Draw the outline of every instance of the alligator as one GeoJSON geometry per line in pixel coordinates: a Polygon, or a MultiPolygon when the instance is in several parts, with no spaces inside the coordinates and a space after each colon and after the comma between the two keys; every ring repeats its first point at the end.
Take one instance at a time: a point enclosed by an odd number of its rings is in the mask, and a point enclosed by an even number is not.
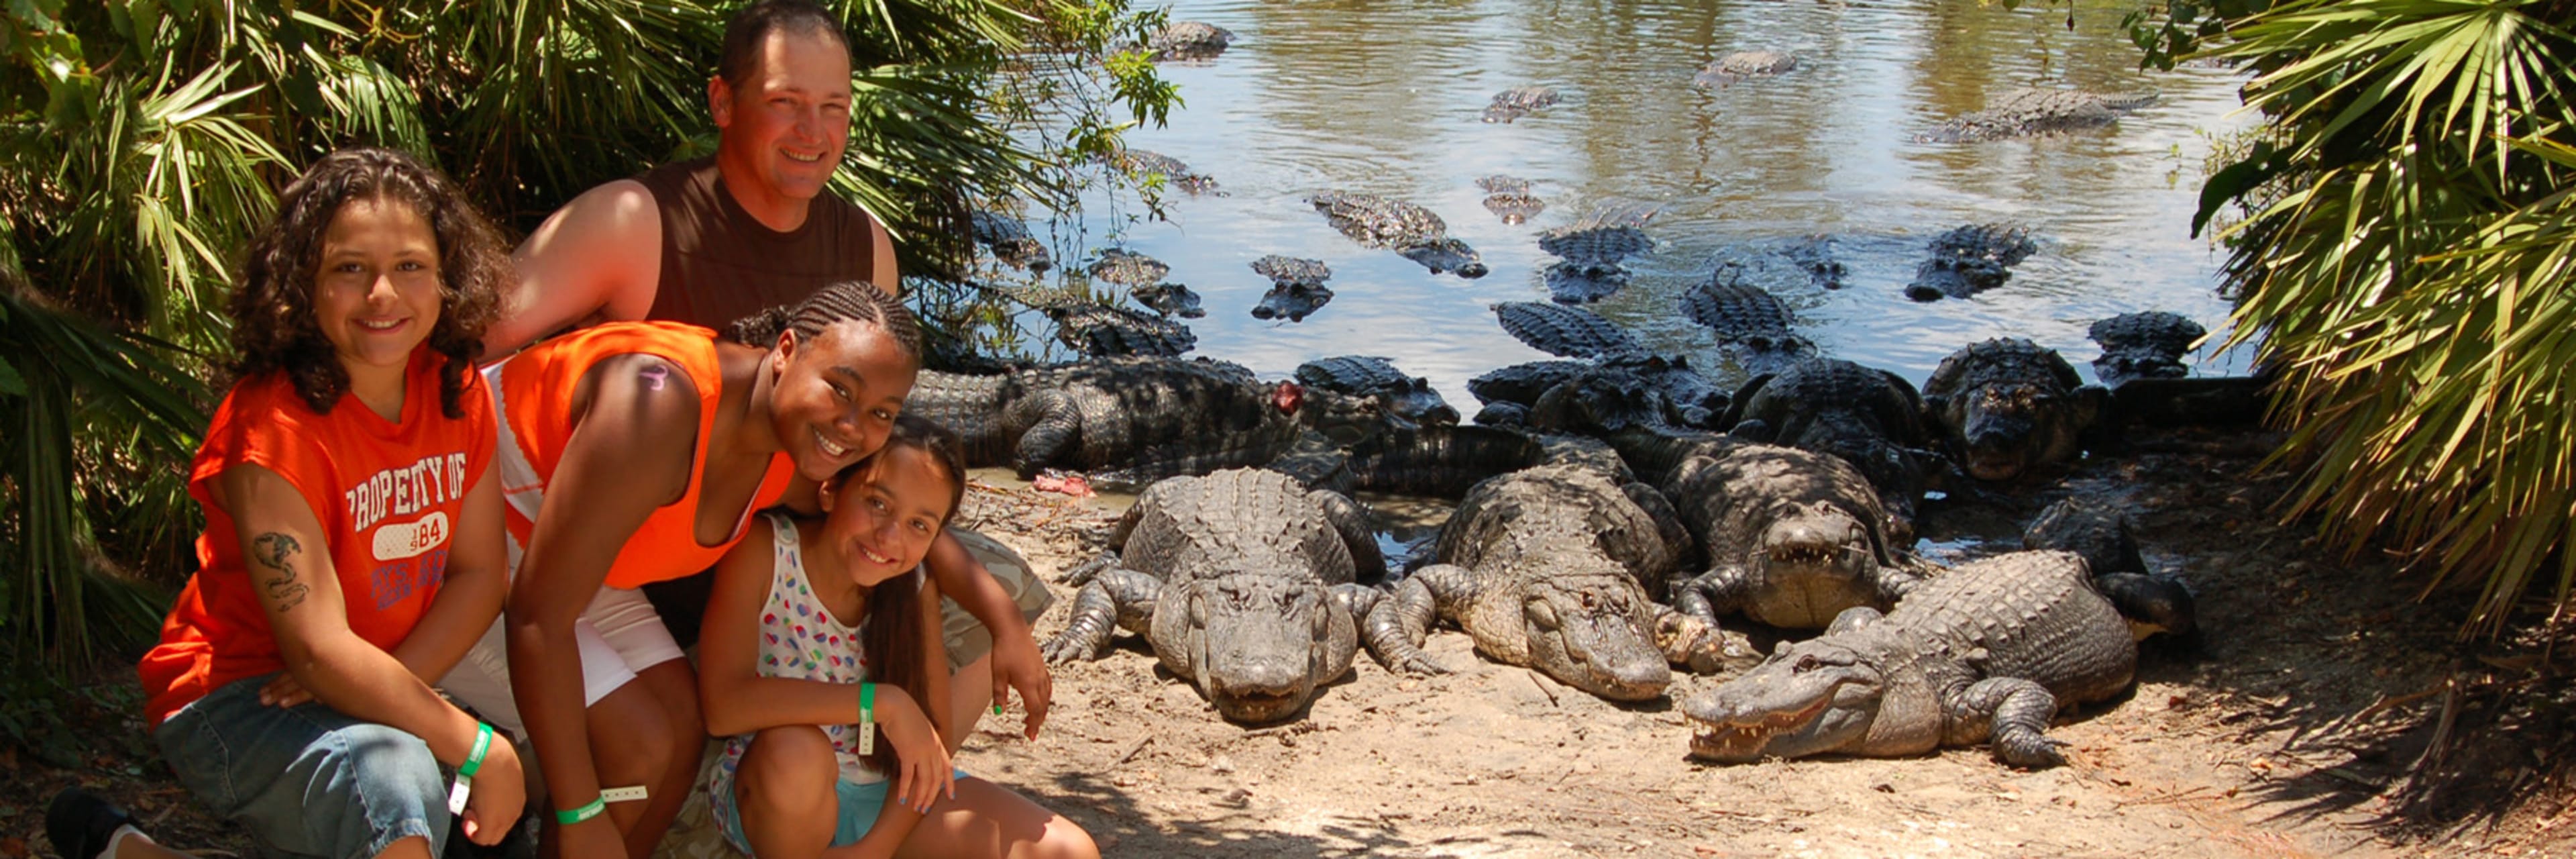
{"type": "Polygon", "coordinates": [[[1058,339],[1082,354],[1095,357],[1122,356],[1176,357],[1195,348],[1197,341],[1195,333],[1185,326],[1158,315],[1149,315],[1125,308],[1106,306],[1091,302],[1065,302],[1040,308],[1056,324],[1058,339]]]}
{"type": "Polygon", "coordinates": [[[1822,235],[1814,235],[1788,241],[1779,248],[1779,253],[1793,264],[1808,272],[1814,285],[1827,290],[1840,289],[1848,272],[1847,268],[1835,255],[1833,238],[1822,235]]]}
{"type": "Polygon", "coordinates": [[[1165,317],[1200,318],[1206,316],[1201,297],[1184,284],[1164,282],[1130,287],[1130,294],[1135,300],[1165,317]]]}
{"type": "Polygon", "coordinates": [[[1148,59],[1157,62],[1170,60],[1185,61],[1199,61],[1213,59],[1225,51],[1237,35],[1220,27],[1196,21],[1176,21],[1168,24],[1156,32],[1147,42],[1148,59]]]}
{"type": "Polygon", "coordinates": [[[1460,416],[1431,386],[1425,377],[1405,375],[1386,358],[1366,356],[1338,356],[1309,361],[1295,368],[1294,378],[1309,389],[1319,389],[1353,396],[1374,398],[1390,419],[1413,424],[1456,424],[1460,416]]]}
{"type": "Polygon", "coordinates": [[[1943,359],[1922,388],[1927,413],[1938,426],[1951,456],[1976,480],[2009,481],[2049,464],[2069,461],[2084,447],[2085,437],[2103,416],[2109,395],[2100,386],[2084,385],[2074,369],[2058,353],[2021,338],[1998,338],[1966,346],[1943,359]]]}
{"type": "Polygon", "coordinates": [[[2025,228],[1993,223],[1962,226],[1937,235],[1929,245],[1931,257],[1919,265],[1914,281],[1905,288],[1905,295],[1917,301],[1936,301],[1945,296],[1965,298],[2002,284],[2010,277],[2010,269],[2037,251],[2025,228]]]}
{"type": "MultiPolygon", "coordinates": [[[[1457,499],[1483,480],[1540,465],[1554,463],[1577,464],[1624,482],[1632,479],[1615,451],[1602,442],[1586,436],[1543,434],[1510,428],[1460,425],[1399,428],[1374,435],[1349,448],[1348,469],[1356,489],[1407,495],[1457,499]]],[[[1678,545],[1687,545],[1688,533],[1680,532],[1678,545]]]]}
{"type": "Polygon", "coordinates": [[[1835,455],[1852,465],[1875,486],[1888,517],[1888,537],[1897,545],[1913,544],[1915,509],[1939,458],[1923,418],[1923,403],[1915,388],[1897,374],[1839,359],[1813,359],[1796,364],[1778,373],[1757,375],[1738,390],[1722,423],[1737,437],[1835,455]]]}
{"type": "Polygon", "coordinates": [[[1917,755],[1941,747],[1989,742],[1996,757],[2010,766],[2036,768],[2060,765],[2065,760],[2045,731],[2060,706],[2107,700],[2131,686],[2138,650],[2119,614],[2096,590],[2080,555],[2046,551],[2005,554],[1956,568],[1913,589],[1891,613],[1857,607],[1837,618],[1823,636],[1779,647],[1755,669],[1685,700],[1682,709],[1693,725],[1691,756],[1727,764],[1828,754],[1887,757],[1917,755]]]}
{"type": "Polygon", "coordinates": [[[1757,285],[1744,281],[1743,268],[1730,262],[1720,264],[1709,281],[1684,291],[1677,303],[1684,316],[1715,331],[1720,343],[1737,344],[1756,352],[1777,352],[1787,355],[1802,355],[1813,352],[1812,343],[1790,331],[1795,316],[1777,296],[1757,285]]]}
{"type": "Polygon", "coordinates": [[[1141,149],[1128,149],[1111,159],[1112,163],[1133,177],[1161,176],[1167,185],[1190,194],[1202,194],[1215,192],[1218,184],[1212,177],[1194,172],[1183,162],[1165,155],[1141,149]]]}
{"type": "Polygon", "coordinates": [[[1296,323],[1331,301],[1335,293],[1323,284],[1333,275],[1328,266],[1320,260],[1295,258],[1278,255],[1266,255],[1249,263],[1253,270],[1272,280],[1273,286],[1251,310],[1251,315],[1261,319],[1284,318],[1296,323]]]}
{"type": "Polygon", "coordinates": [[[1486,403],[1511,402],[1533,407],[1547,390],[1578,377],[1609,372],[1624,378],[1633,377],[1662,394],[1670,406],[1668,421],[1684,426],[1709,427],[1723,414],[1729,396],[1692,369],[1683,357],[1654,355],[1624,330],[1589,310],[1540,302],[1511,302],[1492,306],[1505,330],[1528,345],[1561,356],[1593,359],[1598,363],[1538,362],[1503,368],[1470,381],[1470,391],[1486,403]]]}
{"type": "Polygon", "coordinates": [[[1327,191],[1306,199],[1340,232],[1367,247],[1392,249],[1437,273],[1451,272],[1468,279],[1483,277],[1489,271],[1473,248],[1447,236],[1445,222],[1432,212],[1415,204],[1376,195],[1327,191]]]}
{"type": "Polygon", "coordinates": [[[1131,287],[1151,285],[1160,282],[1171,271],[1168,265],[1152,257],[1118,248],[1111,248],[1102,252],[1101,257],[1088,266],[1087,272],[1094,279],[1131,287]]]}
{"type": "Polygon", "coordinates": [[[1674,551],[1648,507],[1632,499],[1655,491],[1636,483],[1622,486],[1587,468],[1570,464],[1533,467],[1487,480],[1474,486],[1442,529],[1436,550],[1437,563],[1413,572],[1365,618],[1364,637],[1374,655],[1389,669],[1409,673],[1443,673],[1447,670],[1419,650],[1435,618],[1453,621],[1474,638],[1476,651],[1497,662],[1536,669],[1558,681],[1609,700],[1634,701],[1660,697],[1671,681],[1670,663],[1713,671],[1720,665],[1724,647],[1714,625],[1695,622],[1649,599],[1642,583],[1665,581],[1675,566],[1674,551]]]}
{"type": "Polygon", "coordinates": [[[1641,464],[1682,454],[1656,484],[1673,500],[1709,562],[1708,571],[1679,585],[1673,597],[1678,610],[1713,624],[1719,614],[1741,613],[1755,622],[1786,629],[1810,629],[1825,626],[1836,613],[1858,605],[1885,609],[1921,580],[1909,561],[1900,557],[1887,532],[1888,515],[1865,478],[1838,457],[1792,448],[1730,440],[1713,442],[1682,437],[1656,443],[1657,434],[1632,429],[1611,439],[1642,475],[1659,473],[1641,464]]]}
{"type": "Polygon", "coordinates": [[[1556,104],[1560,101],[1560,94],[1552,88],[1541,86],[1525,86],[1508,89],[1494,95],[1490,104],[1482,112],[1482,121],[1488,123],[1510,123],[1519,118],[1556,104]]]}
{"type": "Polygon", "coordinates": [[[1538,242],[1542,250],[1561,259],[1546,269],[1544,277],[1554,301],[1564,304],[1583,304],[1600,300],[1615,293],[1629,282],[1632,274],[1622,263],[1627,258],[1652,248],[1652,240],[1637,226],[1625,224],[1585,225],[1551,230],[1541,234],[1538,242]]]}
{"type": "Polygon", "coordinates": [[[2095,322],[2089,328],[2089,337],[2102,347],[2102,354],[2092,362],[2097,376],[2105,386],[2117,388],[2129,380],[2143,378],[2178,378],[2188,375],[2188,368],[2180,361],[2207,332],[2200,324],[2180,315],[2159,310],[2124,314],[2095,322]]]}
{"type": "Polygon", "coordinates": [[[1294,447],[1311,430],[1348,445],[1387,427],[1382,412],[1373,400],[1304,389],[1294,383],[1263,384],[1241,365],[1205,359],[1117,357],[1030,368],[996,375],[970,376],[923,370],[906,400],[905,411],[925,416],[960,435],[969,467],[1009,465],[1024,478],[1050,468],[1095,472],[1095,485],[1145,484],[1158,477],[1264,464],[1294,447]]]}
{"type": "Polygon", "coordinates": [[[1477,179],[1475,184],[1487,193],[1483,205],[1507,224],[1519,224],[1543,211],[1546,203],[1530,193],[1528,180],[1506,175],[1497,174],[1477,179]]]}
{"type": "Polygon", "coordinates": [[[1383,577],[1386,565],[1359,505],[1336,492],[1306,490],[1281,473],[1240,469],[1157,481],[1122,517],[1112,536],[1116,552],[1078,571],[1078,591],[1068,626],[1042,646],[1043,656],[1056,663],[1102,655],[1115,625],[1144,635],[1166,670],[1195,685],[1223,718],[1255,725],[1293,718],[1308,706],[1318,688],[1348,674],[1358,646],[1356,619],[1375,606],[1379,593],[1354,582],[1383,577]]]}
{"type": "Polygon", "coordinates": [[[2022,533],[2023,548],[2035,550],[2049,549],[2073,552],[2084,559],[2098,589],[2128,621],[2134,639],[2142,640],[2157,632],[2186,637],[2196,630],[2195,598],[2178,580],[2151,574],[2135,539],[2130,516],[2106,502],[2070,496],[2043,510],[2022,533]]]}
{"type": "Polygon", "coordinates": [[[2158,99],[2155,93],[2105,94],[2059,89],[2015,88],[1990,101],[1986,109],[1951,119],[1932,131],[1914,137],[1920,143],[1980,142],[2015,137],[2054,134],[2107,126],[2126,113],[2152,104],[2158,99]]]}
{"type": "Polygon", "coordinates": [[[1693,84],[1705,88],[1723,88],[1742,78],[1782,74],[1795,69],[1797,62],[1795,56],[1773,51],[1748,51],[1725,54],[1712,61],[1695,76],[1693,84]]]}
{"type": "Polygon", "coordinates": [[[970,214],[971,232],[975,240],[988,246],[997,260],[1007,265],[1041,274],[1053,265],[1045,243],[1034,238],[1019,219],[996,212],[977,210],[970,214]]]}

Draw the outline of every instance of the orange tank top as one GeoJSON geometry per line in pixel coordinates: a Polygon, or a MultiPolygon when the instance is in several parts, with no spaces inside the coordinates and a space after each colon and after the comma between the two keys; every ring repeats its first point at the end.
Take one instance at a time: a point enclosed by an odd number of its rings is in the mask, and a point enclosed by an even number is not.
{"type": "Polygon", "coordinates": [[[722,380],[713,330],[674,322],[621,322],[592,326],[542,342],[483,370],[494,397],[499,427],[499,471],[505,498],[511,564],[514,572],[531,538],[547,485],[561,460],[574,429],[574,398],[582,376],[603,360],[619,355],[648,354],[670,361],[684,372],[700,396],[700,414],[686,492],[679,500],[656,509],[625,542],[604,580],[608,586],[629,590],[653,582],[679,578],[708,569],[745,534],[753,513],[780,500],[793,474],[792,460],[783,452],[772,457],[755,495],[722,545],[699,545],[695,530],[706,457],[722,394],[722,380]]]}

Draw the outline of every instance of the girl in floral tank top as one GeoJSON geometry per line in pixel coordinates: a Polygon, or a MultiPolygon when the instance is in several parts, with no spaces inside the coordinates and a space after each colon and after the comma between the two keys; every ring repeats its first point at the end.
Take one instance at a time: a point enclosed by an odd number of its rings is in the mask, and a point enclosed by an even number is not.
{"type": "Polygon", "coordinates": [[[732,845],[757,857],[809,857],[836,846],[860,856],[891,856],[899,847],[915,855],[1018,857],[1098,857],[1097,848],[1080,828],[1006,789],[953,771],[935,725],[947,723],[947,664],[940,637],[939,592],[919,565],[962,499],[964,472],[958,438],[915,416],[898,417],[882,450],[845,470],[822,487],[823,519],[772,516],[724,557],[706,611],[699,675],[708,727],[730,737],[707,786],[719,825],[732,845]],[[1011,833],[996,845],[994,832],[1011,833]]]}

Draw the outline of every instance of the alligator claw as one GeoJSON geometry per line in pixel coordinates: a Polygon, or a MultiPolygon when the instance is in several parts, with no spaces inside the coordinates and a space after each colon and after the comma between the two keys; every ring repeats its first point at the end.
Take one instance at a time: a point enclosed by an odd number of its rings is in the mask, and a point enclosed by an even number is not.
{"type": "Polygon", "coordinates": [[[1394,669],[1402,673],[1414,675],[1444,675],[1452,673],[1448,668],[1433,660],[1426,654],[1417,654],[1400,661],[1394,669]]]}
{"type": "Polygon", "coordinates": [[[2011,766],[2027,769],[2044,769],[2064,765],[2068,762],[2059,749],[2070,744],[2040,734],[2018,731],[1996,736],[1992,742],[1996,758],[2011,766]]]}
{"type": "Polygon", "coordinates": [[[1041,644],[1040,648],[1043,659],[1050,665],[1062,665],[1076,661],[1086,661],[1098,658],[1101,647],[1086,647],[1073,635],[1060,635],[1051,638],[1041,644]]]}

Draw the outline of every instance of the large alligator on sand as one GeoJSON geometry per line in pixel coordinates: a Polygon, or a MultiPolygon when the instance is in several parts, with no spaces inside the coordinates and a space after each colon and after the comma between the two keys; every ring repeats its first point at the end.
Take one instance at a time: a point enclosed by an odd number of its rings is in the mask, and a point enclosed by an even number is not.
{"type": "Polygon", "coordinates": [[[2110,125],[2124,114],[2154,103],[2158,97],[2154,93],[2108,94],[2056,89],[2016,88],[1993,99],[1985,110],[1974,112],[1949,120],[1933,131],[1916,136],[1917,142],[1978,142],[2015,137],[2054,134],[2110,125]]]}
{"type": "Polygon", "coordinates": [[[1525,86],[1508,89],[1496,94],[1481,115],[1482,121],[1488,123],[1510,123],[1518,118],[1556,104],[1560,101],[1560,95],[1555,89],[1542,86],[1525,86]]]}
{"type": "Polygon", "coordinates": [[[2097,376],[2106,387],[2117,388],[2134,378],[2182,378],[2190,372],[2180,359],[2208,332],[2201,325],[2182,315],[2160,311],[2147,311],[2124,314],[2094,322],[2088,330],[2089,337],[2102,347],[2102,354],[2092,362],[2097,376]]]}
{"type": "Polygon", "coordinates": [[[1411,203],[1372,194],[1327,191],[1307,199],[1339,231],[1363,245],[1374,248],[1389,248],[1437,273],[1452,272],[1469,279],[1482,277],[1489,271],[1474,248],[1447,236],[1445,222],[1429,210],[1411,203]]]}
{"type": "Polygon", "coordinates": [[[2002,284],[2010,277],[2010,269],[2038,250],[2024,228],[1991,223],[1958,227],[1935,237],[1929,246],[1930,257],[1919,265],[1914,281],[1905,288],[1905,295],[1917,301],[1934,301],[1947,297],[1965,298],[2002,284]]]}
{"type": "Polygon", "coordinates": [[[905,403],[906,412],[922,415],[959,434],[969,467],[1010,466],[1024,478],[1050,468],[1094,472],[1106,483],[1143,485],[1161,477],[1264,464],[1290,450],[1312,430],[1347,445],[1386,427],[1382,411],[1373,400],[1305,389],[1292,383],[1264,384],[1240,365],[1203,359],[1123,357],[1096,359],[985,376],[922,371],[905,403]]]}
{"type": "Polygon", "coordinates": [[[1686,700],[1682,708],[1695,730],[1689,747],[1692,756],[1729,764],[1826,754],[1891,757],[1989,741],[1996,757],[2013,766],[2038,768],[2065,762],[2045,730],[2061,705],[2107,700],[2129,687],[2136,663],[2136,646],[2118,612],[2098,593],[2081,557],[2065,552],[2019,552],[1958,567],[1915,588],[1891,613],[1858,607],[1837,618],[1824,636],[1783,646],[1754,670],[1686,700]]]}
{"type": "Polygon", "coordinates": [[[1166,670],[1194,684],[1224,718],[1241,723],[1275,722],[1302,712],[1320,687],[1348,673],[1358,644],[1356,618],[1374,605],[1378,593],[1353,582],[1383,576],[1385,564],[1358,504],[1335,492],[1306,490],[1282,474],[1255,470],[1231,470],[1161,481],[1149,487],[1120,521],[1111,541],[1118,553],[1086,571],[1067,628],[1042,646],[1050,662],[1097,657],[1107,645],[1113,624],[1145,635],[1166,670]]]}
{"type": "Polygon", "coordinates": [[[1643,583],[1664,581],[1675,567],[1674,553],[1649,508],[1669,509],[1652,490],[1639,484],[1617,485],[1592,470],[1572,465],[1548,465],[1496,477],[1473,488],[1441,531],[1435,564],[1415,571],[1366,617],[1365,638],[1374,654],[1393,671],[1440,674],[1446,670],[1419,651],[1435,617],[1455,622],[1475,639],[1477,651],[1496,662],[1533,668],[1571,686],[1611,700],[1642,700],[1660,696],[1672,680],[1667,662],[1714,671],[1723,650],[1714,624],[1696,623],[1649,599],[1643,583]]]}
{"type": "Polygon", "coordinates": [[[1425,377],[1405,375],[1386,358],[1371,356],[1336,356],[1309,361],[1296,368],[1293,377],[1309,388],[1375,399],[1387,415],[1404,422],[1420,425],[1457,424],[1460,415],[1431,387],[1425,377]]]}
{"type": "Polygon", "coordinates": [[[1876,487],[1889,519],[1889,538],[1898,545],[1913,544],[1915,507],[1940,461],[1924,418],[1921,397],[1910,383],[1890,372],[1838,359],[1815,359],[1796,364],[1779,373],[1756,376],[1739,389],[1722,424],[1731,427],[1730,434],[1753,441],[1783,445],[1838,456],[1858,470],[1876,487]]]}
{"type": "Polygon", "coordinates": [[[1725,438],[1656,438],[1654,433],[1631,430],[1612,438],[1640,475],[1661,476],[1657,484],[1681,512],[1684,523],[1699,542],[1708,563],[1707,572],[1678,585],[1673,600],[1678,610],[1714,624],[1718,615],[1737,613],[1769,626],[1792,629],[1821,628],[1842,610],[1857,606],[1885,608],[1904,596],[1921,579],[1887,534],[1889,518],[1868,480],[1837,456],[1725,438]],[[1667,469],[1649,466],[1670,459],[1667,469]]]}
{"type": "Polygon", "coordinates": [[[1969,345],[1949,355],[1935,369],[1921,390],[1930,416],[1939,427],[1951,455],[1972,478],[2006,482],[2045,465],[2070,461],[2084,446],[2086,437],[2103,415],[2109,396],[2100,386],[2084,385],[2075,370],[2058,353],[2021,338],[1997,338],[1969,345]]]}

